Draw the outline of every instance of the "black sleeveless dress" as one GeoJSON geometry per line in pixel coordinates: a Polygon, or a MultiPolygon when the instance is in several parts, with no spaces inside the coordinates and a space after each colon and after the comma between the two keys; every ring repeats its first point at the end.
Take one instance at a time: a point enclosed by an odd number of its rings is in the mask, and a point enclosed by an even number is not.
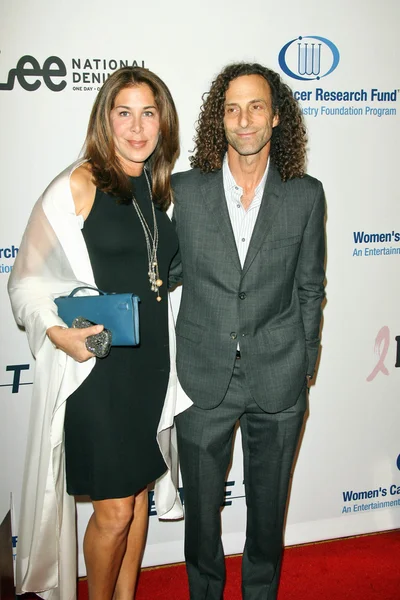
{"type": "MultiPolygon", "coordinates": [[[[82,384],[67,400],[65,422],[66,477],[68,493],[74,495],[88,495],[94,500],[126,497],[135,494],[164,473],[166,468],[156,440],[156,432],[164,401],[169,377],[168,311],[167,282],[169,265],[178,248],[177,237],[168,215],[156,208],[156,217],[159,233],[158,258],[160,278],[164,281],[160,289],[161,302],[157,302],[155,293],[151,291],[148,276],[148,261],[146,244],[142,227],[133,205],[118,204],[115,198],[97,190],[93,207],[84,225],[83,232],[97,286],[107,292],[131,292],[140,296],[140,345],[136,347],[112,347],[109,355],[103,359],[98,359],[90,374],[82,384]]],[[[153,220],[148,187],[144,174],[131,179],[134,195],[153,234],[153,220]]]]}

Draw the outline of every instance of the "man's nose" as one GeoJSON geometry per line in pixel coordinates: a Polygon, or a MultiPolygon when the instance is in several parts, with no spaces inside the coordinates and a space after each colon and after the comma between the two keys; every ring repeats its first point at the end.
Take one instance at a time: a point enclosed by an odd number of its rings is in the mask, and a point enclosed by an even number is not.
{"type": "Polygon", "coordinates": [[[240,127],[245,128],[248,126],[251,120],[250,114],[248,110],[246,109],[247,110],[243,110],[240,112],[239,123],[240,127]]]}

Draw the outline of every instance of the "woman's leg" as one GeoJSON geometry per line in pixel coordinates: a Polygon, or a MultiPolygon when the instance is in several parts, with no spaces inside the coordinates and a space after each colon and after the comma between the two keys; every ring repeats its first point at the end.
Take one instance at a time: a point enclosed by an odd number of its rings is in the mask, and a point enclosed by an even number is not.
{"type": "Polygon", "coordinates": [[[144,549],[147,532],[148,522],[148,494],[147,488],[135,496],[134,515],[129,531],[126,550],[123,559],[114,593],[113,600],[133,600],[144,549]]]}
{"type": "Polygon", "coordinates": [[[132,496],[127,498],[93,501],[94,512],[89,521],[84,538],[84,551],[88,580],[89,596],[90,600],[111,600],[113,595],[123,559],[127,548],[128,538],[133,517],[135,498],[132,496]]]}

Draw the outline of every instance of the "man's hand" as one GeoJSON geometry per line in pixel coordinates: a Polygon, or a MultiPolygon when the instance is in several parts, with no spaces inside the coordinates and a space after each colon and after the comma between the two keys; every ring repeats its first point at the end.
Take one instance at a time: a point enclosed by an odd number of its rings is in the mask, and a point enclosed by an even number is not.
{"type": "Polygon", "coordinates": [[[81,363],[86,361],[90,358],[94,356],[94,354],[88,351],[85,344],[86,337],[99,333],[104,329],[104,325],[95,325],[87,328],[66,328],[59,326],[50,327],[46,332],[48,337],[55,347],[63,351],[70,356],[76,361],[81,363]]]}

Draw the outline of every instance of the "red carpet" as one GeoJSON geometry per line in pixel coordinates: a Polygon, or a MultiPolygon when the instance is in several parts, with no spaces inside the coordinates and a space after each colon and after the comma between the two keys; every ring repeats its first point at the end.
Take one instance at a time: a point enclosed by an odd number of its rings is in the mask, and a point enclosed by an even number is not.
{"type": "MultiPolygon", "coordinates": [[[[284,552],[279,600],[400,600],[400,529],[391,532],[288,548],[284,552]]],[[[188,600],[188,590],[184,565],[172,565],[174,566],[144,569],[141,575],[136,600],[188,600]]],[[[227,582],[224,600],[240,600],[240,557],[229,557],[226,562],[227,566],[227,582]]],[[[86,581],[79,581],[79,600],[88,600],[86,581]]],[[[25,595],[24,600],[33,596],[25,595]]]]}

